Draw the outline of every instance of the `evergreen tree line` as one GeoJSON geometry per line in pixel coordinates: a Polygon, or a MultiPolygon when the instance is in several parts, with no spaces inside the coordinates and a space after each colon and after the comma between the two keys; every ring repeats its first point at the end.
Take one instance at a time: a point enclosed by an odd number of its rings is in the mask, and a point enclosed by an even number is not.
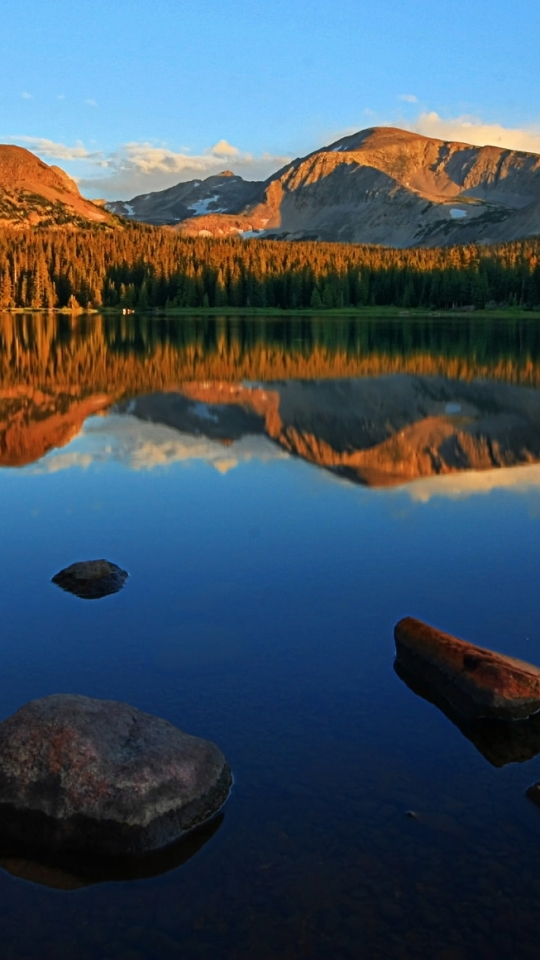
{"type": "Polygon", "coordinates": [[[540,307],[540,237],[491,246],[471,245],[461,247],[397,249],[365,245],[178,237],[170,231],[131,223],[121,230],[92,228],[69,232],[54,230],[0,231],[0,308],[119,308],[138,309],[194,308],[325,309],[389,306],[405,308],[446,309],[471,305],[480,308],[490,303],[534,309],[540,307]]]}

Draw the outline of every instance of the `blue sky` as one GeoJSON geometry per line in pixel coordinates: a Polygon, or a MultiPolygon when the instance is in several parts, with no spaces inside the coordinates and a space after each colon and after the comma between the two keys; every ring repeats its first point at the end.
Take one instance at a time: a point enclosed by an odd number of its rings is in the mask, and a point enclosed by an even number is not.
{"type": "Polygon", "coordinates": [[[247,178],[263,178],[294,156],[301,156],[348,132],[380,124],[391,124],[435,136],[540,151],[540,74],[537,45],[540,28],[540,4],[535,0],[408,0],[269,0],[3,0],[0,39],[0,142],[22,144],[77,177],[86,196],[127,197],[230,168],[247,178]]]}

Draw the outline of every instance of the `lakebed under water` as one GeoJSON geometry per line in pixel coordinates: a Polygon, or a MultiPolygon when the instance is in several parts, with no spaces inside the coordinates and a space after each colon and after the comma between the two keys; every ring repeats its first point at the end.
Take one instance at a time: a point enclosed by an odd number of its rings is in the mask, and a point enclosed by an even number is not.
{"type": "Polygon", "coordinates": [[[0,719],[31,699],[60,691],[125,701],[219,744],[234,771],[234,788],[221,816],[195,842],[124,874],[91,875],[79,863],[43,864],[0,848],[1,958],[20,960],[48,957],[112,960],[331,958],[378,960],[495,960],[536,958],[540,921],[540,812],[524,795],[540,775],[540,757],[496,766],[497,750],[467,738],[438,708],[410,690],[394,672],[394,623],[409,614],[471,641],[540,664],[540,323],[531,322],[321,320],[249,320],[0,316],[0,586],[2,613],[0,719]],[[94,602],[82,600],[50,584],[54,573],[76,560],[106,557],[130,573],[122,591],[94,602]]]}

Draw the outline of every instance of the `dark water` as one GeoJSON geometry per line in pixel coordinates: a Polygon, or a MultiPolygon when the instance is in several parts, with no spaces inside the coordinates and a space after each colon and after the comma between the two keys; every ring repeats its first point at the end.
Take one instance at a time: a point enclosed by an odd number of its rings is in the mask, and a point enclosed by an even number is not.
{"type": "Polygon", "coordinates": [[[32,698],[63,691],[126,701],[219,744],[232,766],[236,783],[223,815],[183,866],[174,852],[147,878],[101,882],[70,890],[54,889],[45,867],[4,858],[0,875],[1,959],[74,958],[98,960],[349,958],[395,960],[537,960],[540,928],[540,812],[523,794],[540,776],[540,758],[496,767],[439,709],[411,691],[394,672],[393,626],[404,615],[414,615],[467,639],[540,664],[540,352],[540,325],[531,323],[315,321],[110,320],[0,317],[0,469],[1,719],[32,698]],[[62,592],[49,582],[54,573],[75,560],[104,556],[130,572],[122,592],[91,603],[62,592]]]}

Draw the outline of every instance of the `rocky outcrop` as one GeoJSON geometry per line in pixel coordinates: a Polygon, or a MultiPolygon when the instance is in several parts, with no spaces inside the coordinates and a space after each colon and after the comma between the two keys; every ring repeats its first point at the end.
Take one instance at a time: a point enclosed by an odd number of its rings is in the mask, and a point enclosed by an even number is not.
{"type": "Polygon", "coordinates": [[[479,647],[438,630],[412,617],[406,617],[395,626],[396,655],[399,666],[428,685],[441,696],[459,713],[466,717],[484,717],[510,720],[528,717],[540,710],[540,669],[528,663],[479,647]]]}
{"type": "Polygon", "coordinates": [[[0,836],[20,839],[54,849],[80,849],[115,855],[159,849],[178,839],[182,834],[213,816],[226,800],[231,784],[231,772],[222,752],[211,742],[186,734],[163,719],[148,715],[126,704],[72,695],[56,695],[28,703],[0,725],[0,836]]]}
{"type": "Polygon", "coordinates": [[[128,577],[128,573],[115,564],[103,559],[98,560],[75,562],[55,575],[52,580],[56,585],[82,599],[98,599],[119,591],[123,586],[128,577]]]}

